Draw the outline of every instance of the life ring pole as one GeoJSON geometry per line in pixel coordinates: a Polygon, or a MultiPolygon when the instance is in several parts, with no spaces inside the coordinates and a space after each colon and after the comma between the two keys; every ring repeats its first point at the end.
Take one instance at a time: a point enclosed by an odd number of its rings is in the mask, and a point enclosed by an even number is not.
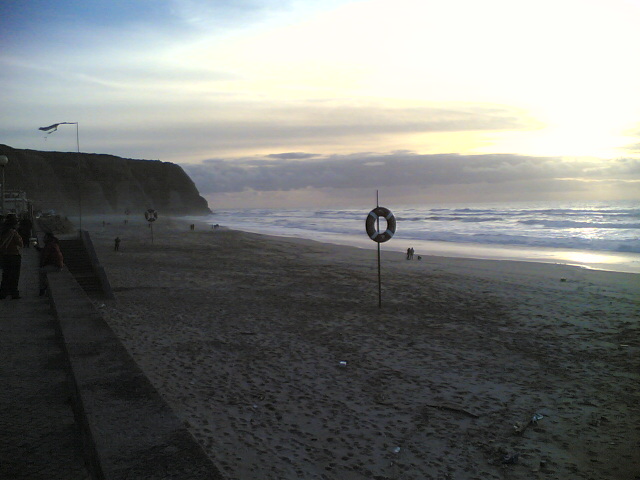
{"type": "Polygon", "coordinates": [[[381,278],[381,247],[379,242],[377,245],[377,251],[378,273],[378,280],[379,306],[380,310],[382,307],[382,288],[381,283],[382,285],[381,278]]]}
{"type": "MultiPolygon", "coordinates": [[[[381,246],[380,242],[377,242],[377,254],[378,276],[378,294],[379,300],[378,305],[380,310],[382,307],[382,292],[381,269],[381,246]]],[[[379,192],[380,191],[376,190],[376,207],[379,208],[379,192]]],[[[379,221],[379,215],[377,221],[377,231],[380,232],[379,221]]]]}
{"type": "Polygon", "coordinates": [[[370,211],[365,220],[365,230],[370,239],[374,241],[378,244],[377,248],[378,280],[379,308],[383,307],[382,306],[381,253],[381,248],[380,244],[390,240],[396,232],[396,220],[392,212],[388,209],[379,205],[379,193],[376,189],[376,207],[370,211]],[[386,230],[380,233],[380,217],[385,217],[386,223],[386,230]]]}

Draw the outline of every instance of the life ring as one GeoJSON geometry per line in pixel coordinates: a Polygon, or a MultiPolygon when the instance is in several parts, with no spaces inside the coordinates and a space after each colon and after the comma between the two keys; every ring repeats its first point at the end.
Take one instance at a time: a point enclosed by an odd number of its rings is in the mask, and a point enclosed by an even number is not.
{"type": "Polygon", "coordinates": [[[154,222],[158,217],[157,211],[156,211],[153,209],[147,209],[149,210],[145,211],[145,217],[148,222],[154,222]]]}
{"type": "Polygon", "coordinates": [[[395,233],[396,229],[396,220],[392,212],[388,209],[384,207],[377,207],[368,214],[366,221],[366,231],[369,237],[374,241],[379,243],[383,243],[391,239],[395,233]],[[377,229],[377,222],[379,217],[384,217],[387,222],[387,230],[381,233],[377,229]]]}

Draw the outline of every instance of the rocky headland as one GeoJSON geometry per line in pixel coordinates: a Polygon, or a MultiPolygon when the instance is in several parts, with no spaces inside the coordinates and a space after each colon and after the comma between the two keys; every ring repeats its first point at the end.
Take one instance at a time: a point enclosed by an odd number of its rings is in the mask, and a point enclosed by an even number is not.
{"type": "Polygon", "coordinates": [[[207,202],[199,193],[194,183],[179,165],[157,160],[136,160],[106,154],[38,151],[14,148],[0,144],[0,155],[5,155],[10,159],[5,169],[6,189],[24,190],[36,209],[54,210],[59,214],[73,216],[81,208],[83,214],[105,214],[122,213],[128,210],[132,213],[142,212],[152,207],[161,214],[184,215],[202,215],[210,213],[207,202]]]}

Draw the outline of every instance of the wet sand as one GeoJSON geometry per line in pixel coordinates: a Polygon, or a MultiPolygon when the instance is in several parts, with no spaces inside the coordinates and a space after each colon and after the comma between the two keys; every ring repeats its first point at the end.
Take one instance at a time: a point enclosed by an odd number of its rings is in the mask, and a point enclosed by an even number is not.
{"type": "Polygon", "coordinates": [[[640,477],[640,330],[640,275],[596,271],[559,265],[422,256],[422,260],[407,261],[401,253],[382,251],[383,305],[378,309],[377,266],[375,251],[198,226],[192,232],[184,222],[162,218],[153,225],[154,241],[145,222],[114,220],[84,219],[115,292],[116,300],[98,303],[101,311],[146,374],[229,479],[338,479],[634,479],[640,477]],[[120,252],[113,252],[113,238],[121,237],[120,252]]]}

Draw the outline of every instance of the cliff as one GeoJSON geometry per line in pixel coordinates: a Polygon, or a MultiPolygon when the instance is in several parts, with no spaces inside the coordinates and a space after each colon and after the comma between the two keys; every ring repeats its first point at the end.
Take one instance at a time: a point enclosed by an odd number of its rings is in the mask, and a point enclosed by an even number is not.
{"type": "Polygon", "coordinates": [[[199,193],[193,182],[179,165],[155,160],[137,160],[102,154],[53,152],[15,149],[0,143],[0,155],[5,155],[10,159],[5,169],[6,188],[24,190],[36,209],[55,210],[62,215],[76,215],[81,202],[82,214],[101,214],[124,213],[128,208],[132,213],[143,212],[151,207],[161,214],[198,215],[210,213],[207,202],[199,193]]]}

